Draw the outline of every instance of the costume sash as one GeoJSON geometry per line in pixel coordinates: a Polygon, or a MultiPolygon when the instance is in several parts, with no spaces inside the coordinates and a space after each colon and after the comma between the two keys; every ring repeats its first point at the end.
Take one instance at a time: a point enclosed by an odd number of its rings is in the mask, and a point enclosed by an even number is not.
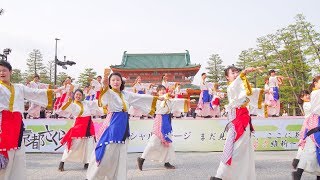
{"type": "MultiPolygon", "coordinates": [[[[320,147],[319,149],[320,141],[320,116],[317,117],[318,123],[317,121],[318,126],[310,130],[306,129],[305,132],[304,137],[304,141],[307,136],[311,136],[309,137],[315,142],[316,148],[316,152],[318,164],[320,165],[320,147]]],[[[310,118],[315,118],[314,114],[313,116],[309,117],[310,118]]]]}
{"type": "Polygon", "coordinates": [[[162,114],[161,132],[163,136],[166,141],[167,142],[172,143],[172,140],[171,140],[169,135],[172,133],[171,116],[171,114],[162,114]]]}
{"type": "Polygon", "coordinates": [[[58,105],[58,110],[60,108],[65,101],[66,97],[67,97],[67,93],[63,93],[61,97],[58,105]]]}
{"type": "Polygon", "coordinates": [[[279,88],[277,87],[272,87],[273,91],[273,96],[275,101],[278,101],[279,99],[279,88]]]}
{"type": "Polygon", "coordinates": [[[235,131],[234,132],[231,139],[230,137],[228,140],[229,141],[224,143],[227,145],[225,145],[222,157],[222,162],[223,162],[228,165],[231,165],[232,161],[232,156],[233,152],[234,144],[243,134],[245,130],[248,125],[250,126],[250,130],[251,132],[254,131],[253,127],[251,123],[251,119],[249,115],[249,113],[246,107],[241,107],[243,108],[236,108],[236,116],[234,120],[229,123],[233,123],[230,125],[228,123],[227,127],[231,128],[233,128],[229,130],[235,131]]]}
{"type": "Polygon", "coordinates": [[[219,106],[220,104],[220,99],[216,97],[217,98],[212,99],[211,104],[212,106],[216,105],[214,106],[219,106]]]}
{"type": "Polygon", "coordinates": [[[202,96],[203,103],[208,102],[210,102],[211,98],[211,97],[208,90],[203,90],[202,93],[203,93],[202,96]]]}
{"type": "Polygon", "coordinates": [[[57,97],[59,98],[56,98],[54,105],[54,110],[57,110],[59,108],[59,104],[61,99],[61,97],[57,97]]]}
{"type": "Polygon", "coordinates": [[[113,143],[124,144],[126,139],[126,138],[130,136],[129,131],[129,117],[127,112],[113,112],[111,117],[110,124],[106,130],[104,131],[99,140],[95,149],[96,160],[98,164],[100,163],[103,157],[107,145],[113,143]]]}
{"type": "Polygon", "coordinates": [[[98,100],[100,96],[101,91],[96,91],[96,99],[98,100]]]}
{"type": "Polygon", "coordinates": [[[2,113],[2,120],[0,138],[0,153],[4,155],[4,156],[8,158],[8,156],[7,151],[8,151],[12,149],[16,149],[20,148],[24,129],[24,125],[22,121],[22,116],[20,112],[12,112],[7,110],[3,110],[2,113]]]}
{"type": "Polygon", "coordinates": [[[90,116],[87,116],[83,117],[77,117],[74,125],[65,135],[61,141],[61,144],[65,144],[66,143],[69,151],[72,145],[72,139],[79,138],[83,138],[93,136],[95,135],[94,126],[90,116]]]}

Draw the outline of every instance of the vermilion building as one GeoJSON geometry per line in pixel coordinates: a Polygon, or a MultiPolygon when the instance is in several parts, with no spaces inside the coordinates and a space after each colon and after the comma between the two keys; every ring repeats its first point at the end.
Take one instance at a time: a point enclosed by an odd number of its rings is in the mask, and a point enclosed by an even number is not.
{"type": "Polygon", "coordinates": [[[189,52],[187,49],[185,53],[162,53],[140,54],[129,54],[125,51],[123,55],[122,61],[120,65],[115,65],[109,66],[113,72],[119,72],[122,76],[126,78],[126,85],[132,85],[132,84],[138,76],[141,76],[143,83],[160,83],[163,74],[167,73],[169,83],[170,82],[180,82],[182,85],[191,83],[194,77],[199,70],[201,66],[200,64],[191,64],[189,52]]]}

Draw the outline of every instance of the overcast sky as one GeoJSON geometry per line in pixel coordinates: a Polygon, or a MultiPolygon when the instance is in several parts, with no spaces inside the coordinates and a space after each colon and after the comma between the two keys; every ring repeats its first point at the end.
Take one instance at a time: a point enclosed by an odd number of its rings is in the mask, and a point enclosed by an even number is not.
{"type": "Polygon", "coordinates": [[[241,51],[255,46],[257,38],[271,33],[294,22],[294,17],[299,13],[305,14],[307,20],[313,24],[319,32],[320,26],[319,0],[302,1],[286,0],[251,1],[247,0],[222,1],[206,0],[117,0],[111,1],[103,0],[95,1],[73,0],[54,0],[50,1],[40,0],[1,0],[0,5],[5,11],[0,18],[0,51],[5,48],[11,48],[12,52],[8,58],[14,67],[22,70],[26,70],[26,60],[33,49],[40,49],[43,55],[44,62],[54,59],[55,38],[61,39],[58,43],[58,57],[61,61],[65,55],[70,60],[76,61],[77,65],[69,67],[67,71],[59,67],[58,72],[63,71],[76,78],[86,68],[93,68],[98,74],[103,75],[103,69],[112,64],[120,64],[123,52],[134,53],[164,53],[182,52],[189,50],[192,63],[201,63],[202,67],[196,76],[194,84],[198,84],[200,74],[205,71],[210,54],[216,53],[220,55],[226,66],[235,63],[241,51]]]}

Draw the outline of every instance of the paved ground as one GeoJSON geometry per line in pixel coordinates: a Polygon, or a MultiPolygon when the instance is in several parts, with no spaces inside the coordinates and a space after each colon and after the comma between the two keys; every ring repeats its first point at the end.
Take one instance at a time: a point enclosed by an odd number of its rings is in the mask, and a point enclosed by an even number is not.
{"type": "MultiPolygon", "coordinates": [[[[137,170],[136,162],[136,158],[142,154],[138,153],[130,153],[128,157],[128,180],[164,180],[162,179],[170,180],[207,180],[210,175],[214,175],[218,167],[221,152],[214,152],[204,153],[194,152],[182,153],[176,152],[177,158],[175,164],[178,169],[172,170],[165,170],[162,164],[146,161],[144,165],[144,171],[137,170]]],[[[41,179],[78,180],[85,179],[85,170],[83,170],[83,165],[76,163],[65,163],[65,172],[60,172],[57,170],[61,154],[29,153],[27,155],[27,179],[41,179]]],[[[256,171],[258,180],[291,180],[291,162],[296,153],[295,151],[281,151],[275,152],[256,152],[256,171]]],[[[316,179],[315,177],[305,173],[302,179],[310,180],[316,179]]]]}

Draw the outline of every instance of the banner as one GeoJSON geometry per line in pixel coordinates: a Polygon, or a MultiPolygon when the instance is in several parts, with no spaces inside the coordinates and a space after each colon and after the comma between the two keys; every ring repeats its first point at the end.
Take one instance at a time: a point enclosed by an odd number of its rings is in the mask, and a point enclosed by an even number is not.
{"type": "MultiPolygon", "coordinates": [[[[219,118],[213,119],[197,119],[184,118],[180,119],[172,119],[173,133],[173,144],[176,151],[222,151],[226,136],[225,127],[227,123],[226,119],[219,118]]],[[[252,140],[256,150],[293,150],[297,149],[298,138],[300,129],[304,119],[303,117],[289,117],[270,118],[266,119],[262,118],[253,118],[252,122],[255,129],[255,131],[252,135],[252,140]]],[[[22,141],[26,148],[26,152],[63,152],[64,148],[60,143],[60,141],[73,124],[75,120],[67,119],[29,119],[24,120],[25,130],[22,141]]],[[[130,132],[128,152],[142,152],[148,141],[152,135],[153,119],[141,120],[132,118],[130,121],[130,132]]],[[[103,119],[94,119],[95,130],[97,130],[103,121],[103,119]]]]}

